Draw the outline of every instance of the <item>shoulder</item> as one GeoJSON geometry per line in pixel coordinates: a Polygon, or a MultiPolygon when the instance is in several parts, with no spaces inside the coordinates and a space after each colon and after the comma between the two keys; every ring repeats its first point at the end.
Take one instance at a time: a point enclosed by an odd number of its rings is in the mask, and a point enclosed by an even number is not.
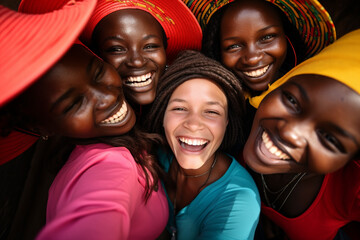
{"type": "Polygon", "coordinates": [[[98,144],[80,145],[76,146],[76,147],[71,154],[69,158],[69,163],[74,162],[75,158],[77,163],[82,162],[92,163],[103,162],[103,161],[108,162],[114,162],[118,164],[121,163],[128,162],[133,163],[134,159],[128,149],[124,147],[114,147],[106,144],[100,143],[96,143],[98,144]]]}

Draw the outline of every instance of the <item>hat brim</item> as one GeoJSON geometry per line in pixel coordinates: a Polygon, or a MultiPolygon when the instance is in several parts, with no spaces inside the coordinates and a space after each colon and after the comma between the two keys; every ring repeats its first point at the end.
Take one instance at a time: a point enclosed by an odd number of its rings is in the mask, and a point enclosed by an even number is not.
{"type": "Polygon", "coordinates": [[[167,48],[166,50],[168,61],[172,61],[177,55],[179,51],[186,49],[201,50],[202,31],[200,26],[195,17],[188,7],[181,1],[148,0],[139,0],[119,1],[115,0],[111,1],[99,0],[94,12],[82,34],[81,39],[85,44],[90,45],[91,43],[92,34],[96,26],[104,17],[116,11],[124,9],[138,9],[143,10],[149,13],[160,23],[164,30],[167,38],[167,48]]]}
{"type": "MultiPolygon", "coordinates": [[[[60,59],[69,48],[78,36],[89,18],[96,4],[96,0],[85,0],[81,1],[72,1],[73,5],[66,5],[60,9],[42,14],[32,14],[16,12],[0,5],[0,87],[2,90],[0,97],[0,107],[6,104],[35,81],[60,59]]],[[[45,6],[47,2],[51,5],[52,1],[44,1],[45,6]]]]}

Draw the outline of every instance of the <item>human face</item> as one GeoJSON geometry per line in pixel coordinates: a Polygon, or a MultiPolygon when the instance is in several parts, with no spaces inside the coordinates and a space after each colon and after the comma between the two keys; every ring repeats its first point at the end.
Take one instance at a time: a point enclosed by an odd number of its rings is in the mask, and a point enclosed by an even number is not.
{"type": "Polygon", "coordinates": [[[244,158],[249,167],[255,171],[263,174],[304,172],[305,171],[320,174],[325,174],[333,172],[341,168],[359,152],[360,146],[360,115],[355,113],[360,113],[360,95],[345,85],[329,77],[308,74],[310,75],[299,75],[292,78],[280,87],[269,94],[261,103],[255,115],[251,132],[244,149],[244,158]]]}
{"type": "Polygon", "coordinates": [[[90,138],[104,136],[120,135],[126,133],[134,126],[136,118],[133,111],[125,100],[122,89],[122,82],[115,69],[110,65],[106,63],[86,49],[80,45],[74,45],[65,56],[28,90],[24,95],[24,99],[25,105],[23,110],[30,119],[34,119],[38,127],[52,134],[60,135],[75,138],[90,138]]]}
{"type": "Polygon", "coordinates": [[[221,24],[220,37],[221,59],[222,63],[228,68],[232,70],[237,77],[244,83],[250,94],[255,94],[263,91],[267,89],[269,84],[275,81],[278,77],[279,70],[286,57],[287,49],[287,43],[281,20],[276,11],[268,6],[264,1],[241,1],[236,3],[225,11],[221,24]]]}
{"type": "Polygon", "coordinates": [[[164,35],[161,26],[153,16],[143,10],[133,9],[123,9],[115,12],[107,16],[99,22],[93,34],[93,44],[99,56],[116,68],[123,81],[126,95],[132,102],[142,105],[153,103],[156,93],[156,88],[160,77],[163,73],[166,65],[166,55],[164,43],[164,35]]]}
{"type": "Polygon", "coordinates": [[[224,137],[228,121],[228,105],[226,96],[220,88],[210,80],[199,78],[195,78],[187,81],[178,86],[172,94],[166,108],[163,122],[165,133],[168,143],[174,154],[180,166],[185,169],[197,169],[204,165],[209,159],[213,159],[214,154],[221,144],[224,137]]]}

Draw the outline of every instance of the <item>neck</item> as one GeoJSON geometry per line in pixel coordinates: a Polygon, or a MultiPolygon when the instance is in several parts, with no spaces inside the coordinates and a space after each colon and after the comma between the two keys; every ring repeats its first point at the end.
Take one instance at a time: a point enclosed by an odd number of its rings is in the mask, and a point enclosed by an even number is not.
{"type": "Polygon", "coordinates": [[[203,166],[197,169],[193,170],[186,170],[182,168],[181,167],[177,161],[178,169],[179,174],[183,175],[184,177],[191,178],[196,178],[204,176],[207,176],[214,167],[216,163],[217,159],[217,155],[215,152],[213,159],[212,157],[212,161],[209,159],[207,160],[203,166]],[[208,165],[211,163],[211,164],[209,167],[208,165]],[[208,170],[203,170],[206,169],[208,170]]]}

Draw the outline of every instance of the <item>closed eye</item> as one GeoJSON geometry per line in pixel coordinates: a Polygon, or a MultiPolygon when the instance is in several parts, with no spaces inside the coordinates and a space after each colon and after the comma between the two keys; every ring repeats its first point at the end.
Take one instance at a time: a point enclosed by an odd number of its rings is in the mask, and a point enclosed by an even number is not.
{"type": "Polygon", "coordinates": [[[78,96],[78,97],[73,100],[75,101],[72,101],[69,105],[64,108],[63,113],[66,114],[72,111],[76,111],[75,110],[80,108],[81,105],[83,100],[83,96],[78,96]]]}

